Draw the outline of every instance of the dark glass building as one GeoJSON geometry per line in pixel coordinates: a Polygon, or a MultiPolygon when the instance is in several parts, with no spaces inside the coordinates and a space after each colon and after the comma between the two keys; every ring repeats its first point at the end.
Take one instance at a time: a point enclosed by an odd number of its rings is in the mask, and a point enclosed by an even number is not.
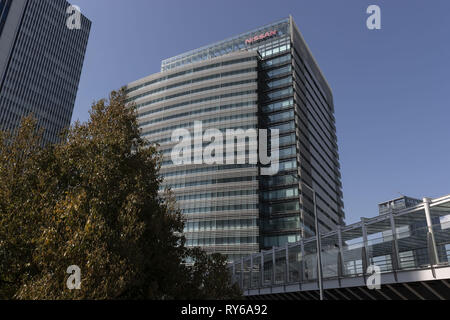
{"type": "Polygon", "coordinates": [[[389,213],[390,211],[394,212],[398,211],[415,206],[422,203],[422,200],[421,200],[406,196],[403,196],[392,200],[381,203],[378,205],[379,209],[379,213],[380,215],[389,213]]]}
{"type": "Polygon", "coordinates": [[[62,129],[70,124],[90,31],[91,23],[87,18],[81,15],[81,29],[68,29],[67,20],[71,15],[66,13],[70,4],[64,0],[0,0],[0,130],[7,130],[14,131],[18,126],[22,117],[32,113],[37,118],[39,126],[44,129],[44,142],[56,142],[62,129]]]}
{"type": "MultiPolygon", "coordinates": [[[[210,252],[221,252],[233,260],[262,249],[284,245],[315,234],[313,196],[305,184],[316,190],[318,214],[321,232],[326,232],[344,224],[344,218],[341,181],[332,92],[293,20],[291,17],[163,61],[161,72],[128,84],[128,101],[137,105],[143,136],[159,144],[164,157],[162,173],[165,178],[164,185],[172,188],[187,219],[185,232],[189,246],[199,246],[210,252]],[[279,129],[279,169],[277,174],[271,176],[261,175],[262,165],[245,163],[214,165],[198,163],[175,165],[170,158],[174,145],[172,134],[174,130],[184,128],[192,131],[196,121],[202,121],[204,131],[211,129],[279,129]]],[[[193,160],[198,155],[194,151],[193,160]]]]}

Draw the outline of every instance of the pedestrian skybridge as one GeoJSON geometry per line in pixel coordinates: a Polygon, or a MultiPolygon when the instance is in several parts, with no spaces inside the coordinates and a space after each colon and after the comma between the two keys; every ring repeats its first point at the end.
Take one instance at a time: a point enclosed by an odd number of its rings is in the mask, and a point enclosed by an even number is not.
{"type": "MultiPolygon", "coordinates": [[[[324,297],[331,300],[344,299],[450,299],[450,195],[435,199],[424,199],[424,202],[416,206],[368,219],[363,218],[361,222],[346,226],[320,236],[324,297]],[[372,270],[379,269],[381,289],[369,289],[367,283],[375,284],[376,276],[372,270]]],[[[233,280],[239,284],[248,299],[319,299],[318,258],[316,247],[316,236],[302,241],[252,255],[235,262],[229,266],[233,280]]]]}

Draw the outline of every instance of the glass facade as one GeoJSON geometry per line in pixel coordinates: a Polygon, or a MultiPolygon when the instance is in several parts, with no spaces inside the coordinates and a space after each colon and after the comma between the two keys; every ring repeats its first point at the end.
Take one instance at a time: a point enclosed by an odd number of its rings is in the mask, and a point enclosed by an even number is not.
{"type": "Polygon", "coordinates": [[[58,142],[62,130],[70,124],[90,31],[91,22],[82,15],[81,30],[71,30],[66,27],[66,10],[70,4],[64,0],[42,0],[38,1],[22,0],[1,0],[0,6],[3,11],[0,20],[0,27],[5,26],[0,36],[0,82],[0,129],[14,131],[19,126],[21,118],[31,113],[37,118],[38,126],[42,128],[44,142],[58,142]],[[11,4],[10,13],[6,18],[7,11],[11,4]]]}
{"type": "Polygon", "coordinates": [[[189,246],[201,246],[210,252],[220,252],[235,260],[251,252],[296,241],[315,234],[312,195],[303,186],[303,182],[311,186],[317,191],[319,220],[323,233],[344,224],[344,219],[333,102],[330,88],[291,18],[287,18],[226,40],[194,50],[163,61],[160,73],[128,84],[128,101],[136,104],[143,136],[159,145],[164,158],[162,172],[165,179],[164,185],[174,189],[181,210],[187,215],[186,234],[189,246]],[[276,129],[280,130],[279,171],[275,176],[260,176],[261,165],[204,165],[174,166],[170,158],[173,145],[170,135],[176,129],[187,129],[192,131],[195,121],[202,121],[204,128],[233,129],[276,129]]]}
{"type": "Polygon", "coordinates": [[[383,214],[388,213],[391,211],[395,212],[395,211],[415,206],[421,203],[422,202],[421,200],[405,196],[395,199],[379,204],[379,214],[383,214]]]}
{"type": "MultiPolygon", "coordinates": [[[[171,138],[173,131],[177,129],[187,129],[192,132],[196,121],[201,121],[204,132],[210,128],[229,129],[242,129],[257,128],[258,118],[258,56],[256,52],[241,52],[233,55],[216,58],[170,70],[149,77],[128,86],[128,100],[135,103],[138,108],[139,121],[143,136],[151,141],[159,144],[159,148],[164,158],[161,171],[164,181],[161,190],[169,186],[174,192],[179,206],[186,219],[185,231],[188,247],[201,246],[209,253],[218,252],[223,253],[233,260],[259,250],[259,213],[258,168],[256,164],[243,163],[206,165],[194,163],[196,156],[193,152],[190,157],[193,163],[177,166],[171,161],[171,154],[174,144],[171,138]]],[[[249,150],[245,149],[244,156],[248,158],[249,150]]],[[[203,140],[202,148],[210,144],[203,140]]]]}
{"type": "Polygon", "coordinates": [[[225,55],[229,53],[244,50],[251,50],[258,51],[263,57],[270,56],[274,54],[280,53],[280,50],[288,51],[290,46],[289,25],[289,19],[284,19],[282,20],[255,30],[244,33],[235,37],[224,40],[217,43],[194,50],[188,52],[162,61],[161,71],[166,71],[186,65],[207,60],[225,55]],[[246,40],[250,38],[273,30],[277,30],[277,37],[269,39],[272,41],[264,41],[258,42],[250,46],[246,44],[246,40]]]}
{"type": "MultiPolygon", "coordinates": [[[[379,267],[382,273],[416,270],[428,270],[432,264],[436,269],[448,267],[450,260],[450,195],[429,201],[431,225],[427,226],[424,202],[415,206],[388,213],[331,231],[321,235],[321,251],[323,280],[334,280],[373,275],[367,271],[368,266],[373,265],[379,267]]],[[[282,246],[282,242],[290,242],[291,239],[279,239],[271,237],[265,237],[266,247],[275,246],[279,247],[249,256],[229,266],[234,281],[249,293],[258,295],[259,290],[282,285],[307,284],[317,284],[318,279],[316,237],[306,238],[294,243],[282,246]]],[[[295,219],[279,220],[268,228],[274,229],[292,227],[299,224],[295,219]]],[[[419,278],[424,279],[428,278],[422,272],[419,278]]]]}
{"type": "Polygon", "coordinates": [[[7,17],[12,3],[12,0],[0,0],[0,36],[1,36],[4,26],[6,22],[7,17]]]}

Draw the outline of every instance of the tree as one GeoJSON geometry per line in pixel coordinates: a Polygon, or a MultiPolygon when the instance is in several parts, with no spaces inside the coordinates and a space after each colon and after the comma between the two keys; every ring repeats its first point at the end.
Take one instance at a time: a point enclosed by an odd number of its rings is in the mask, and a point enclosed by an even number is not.
{"type": "Polygon", "coordinates": [[[38,164],[42,151],[39,146],[41,134],[35,130],[36,122],[29,117],[23,120],[21,126],[16,135],[0,132],[0,299],[5,299],[13,295],[27,275],[35,272],[34,267],[31,263],[32,253],[35,247],[33,242],[39,235],[38,221],[39,217],[36,213],[33,203],[41,201],[34,191],[39,188],[38,177],[38,164]]]}
{"type": "Polygon", "coordinates": [[[199,300],[212,299],[224,300],[235,299],[240,299],[242,294],[237,284],[232,284],[230,281],[229,274],[224,272],[227,262],[225,257],[220,254],[207,255],[204,251],[198,248],[190,249],[190,256],[194,262],[189,271],[186,278],[188,283],[184,288],[189,288],[187,292],[182,292],[181,296],[199,300]]]}
{"type": "Polygon", "coordinates": [[[43,146],[41,136],[32,117],[25,118],[17,134],[0,134],[0,270],[0,298],[35,299],[169,299],[239,297],[239,289],[229,284],[224,258],[208,257],[199,250],[188,250],[185,245],[183,218],[170,191],[159,192],[162,179],[159,173],[161,157],[154,145],[141,138],[134,107],[125,106],[126,94],[124,88],[111,94],[109,100],[102,100],[93,105],[88,123],[76,123],[65,132],[60,143],[43,146]],[[81,290],[69,290],[66,285],[67,268],[73,264],[81,268],[81,290]],[[189,256],[194,258],[194,266],[188,266],[183,263],[189,256]]]}

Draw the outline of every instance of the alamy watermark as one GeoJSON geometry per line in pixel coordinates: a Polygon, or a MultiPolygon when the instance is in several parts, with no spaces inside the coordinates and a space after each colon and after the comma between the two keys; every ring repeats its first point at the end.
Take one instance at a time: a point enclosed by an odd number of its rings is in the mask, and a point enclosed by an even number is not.
{"type": "Polygon", "coordinates": [[[371,30],[380,30],[381,28],[381,10],[379,6],[377,5],[371,5],[366,9],[367,14],[371,14],[370,15],[367,19],[366,24],[368,29],[371,30]]]}
{"type": "Polygon", "coordinates": [[[261,175],[273,175],[278,173],[279,169],[279,129],[274,129],[270,130],[270,157],[268,154],[268,129],[226,129],[225,133],[218,129],[212,128],[203,131],[203,125],[201,121],[194,121],[194,133],[192,137],[190,130],[184,129],[177,129],[172,134],[172,142],[177,143],[173,148],[171,152],[171,159],[174,165],[183,165],[200,164],[215,165],[234,164],[258,164],[258,159],[261,166],[261,175]]]}
{"type": "Polygon", "coordinates": [[[76,265],[72,265],[67,268],[66,272],[71,275],[67,278],[66,284],[68,289],[71,290],[75,290],[73,289],[80,290],[81,288],[81,269],[76,265]]]}
{"type": "Polygon", "coordinates": [[[80,30],[81,28],[81,8],[75,5],[70,5],[66,10],[66,14],[71,15],[67,18],[66,22],[66,25],[69,30],[80,30]]]}
{"type": "Polygon", "coordinates": [[[370,274],[366,281],[366,285],[368,289],[373,290],[380,290],[381,288],[381,268],[378,266],[374,265],[370,265],[367,269],[367,274],[370,274]]]}

